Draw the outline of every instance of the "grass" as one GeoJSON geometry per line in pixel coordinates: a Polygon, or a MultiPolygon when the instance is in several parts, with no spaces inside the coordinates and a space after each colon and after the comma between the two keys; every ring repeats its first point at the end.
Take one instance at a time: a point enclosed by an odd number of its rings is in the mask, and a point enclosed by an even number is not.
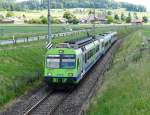
{"type": "Polygon", "coordinates": [[[143,43],[145,43],[145,47],[147,47],[147,41],[141,30],[137,31],[129,34],[124,40],[123,46],[119,49],[119,51],[114,60],[112,67],[105,75],[104,83],[102,87],[98,92],[96,97],[93,99],[90,107],[87,113],[89,115],[149,115],[150,113],[150,83],[149,84],[150,79],[149,74],[150,76],[150,70],[149,72],[150,66],[150,59],[149,52],[144,51],[140,52],[139,48],[143,47],[143,43]]]}
{"type": "MultiPolygon", "coordinates": [[[[14,35],[15,37],[16,38],[21,38],[33,36],[44,35],[48,34],[47,33],[47,25],[5,25],[1,24],[0,27],[0,39],[12,39],[14,35]]],[[[75,30],[88,29],[91,27],[88,25],[52,25],[52,33],[56,33],[67,32],[71,30],[69,29],[75,30]]]]}
{"type": "MultiPolygon", "coordinates": [[[[24,43],[13,45],[0,46],[0,84],[1,82],[0,89],[0,106],[1,110],[2,108],[5,104],[9,102],[15,98],[23,94],[24,94],[24,92],[28,91],[33,88],[40,84],[42,81],[43,83],[43,78],[44,72],[43,74],[44,66],[44,58],[46,51],[46,47],[45,49],[46,43],[46,41],[35,41],[37,42],[25,43],[24,43]]],[[[86,37],[87,36],[86,33],[82,33],[77,35],[72,35],[64,37],[53,39],[52,43],[55,45],[55,44],[65,42],[67,41],[81,39],[86,37]]],[[[120,34],[120,35],[124,36],[124,33],[120,31],[122,29],[127,32],[132,31],[133,31],[133,28],[127,29],[128,28],[118,27],[107,27],[105,28],[97,28],[96,31],[97,34],[111,30],[118,29],[120,34]]]]}

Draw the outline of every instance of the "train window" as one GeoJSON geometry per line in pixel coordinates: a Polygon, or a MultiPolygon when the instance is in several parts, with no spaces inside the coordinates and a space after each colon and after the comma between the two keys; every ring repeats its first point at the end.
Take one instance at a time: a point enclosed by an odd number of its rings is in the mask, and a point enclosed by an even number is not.
{"type": "Polygon", "coordinates": [[[56,69],[54,68],[59,68],[60,63],[60,59],[50,58],[48,58],[47,61],[47,67],[50,68],[56,69]]]}
{"type": "Polygon", "coordinates": [[[77,69],[78,69],[80,64],[80,60],[78,58],[77,63],[77,69]]]}
{"type": "Polygon", "coordinates": [[[87,61],[87,52],[85,55],[85,64],[87,61]]]}
{"type": "Polygon", "coordinates": [[[61,64],[61,68],[64,69],[71,69],[75,67],[75,59],[62,59],[61,64]]]}
{"type": "Polygon", "coordinates": [[[62,58],[61,59],[60,68],[65,69],[70,69],[74,68],[76,64],[75,55],[64,55],[60,57],[62,58]]]}
{"type": "Polygon", "coordinates": [[[99,44],[96,48],[96,52],[100,51],[99,50],[99,44]]]}
{"type": "Polygon", "coordinates": [[[47,59],[47,67],[50,68],[54,69],[59,68],[66,69],[70,69],[74,68],[76,64],[75,55],[55,55],[57,56],[54,55],[52,56],[48,56],[47,59]]]}
{"type": "Polygon", "coordinates": [[[105,43],[103,41],[102,43],[102,47],[105,47],[105,43]]]}

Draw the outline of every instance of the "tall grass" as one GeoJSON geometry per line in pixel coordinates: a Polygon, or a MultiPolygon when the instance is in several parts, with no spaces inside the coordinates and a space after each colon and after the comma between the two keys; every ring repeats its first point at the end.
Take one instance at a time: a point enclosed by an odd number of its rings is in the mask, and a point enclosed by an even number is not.
{"type": "Polygon", "coordinates": [[[93,100],[90,108],[88,112],[86,113],[89,115],[149,115],[150,113],[150,83],[150,70],[150,57],[148,52],[141,52],[139,49],[144,46],[141,44],[145,43],[146,46],[148,44],[147,43],[144,36],[142,35],[141,31],[137,31],[133,33],[131,33],[124,39],[124,43],[122,47],[120,48],[119,52],[114,60],[112,67],[105,75],[105,79],[102,88],[98,91],[97,95],[93,100]]]}

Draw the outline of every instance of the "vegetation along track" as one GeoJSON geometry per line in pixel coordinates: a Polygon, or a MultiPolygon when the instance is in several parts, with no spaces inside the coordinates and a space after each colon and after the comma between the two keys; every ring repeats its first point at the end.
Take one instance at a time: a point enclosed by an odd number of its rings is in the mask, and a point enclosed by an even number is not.
{"type": "Polygon", "coordinates": [[[49,115],[82,115],[86,111],[88,103],[93,95],[95,94],[95,90],[98,88],[96,87],[101,85],[103,80],[102,80],[104,72],[108,69],[112,61],[112,59],[116,51],[120,45],[122,40],[118,40],[101,60],[89,71],[85,78],[77,87],[70,90],[64,90],[60,91],[52,90],[47,90],[47,88],[44,88],[37,92],[28,99],[23,102],[16,103],[16,106],[13,107],[7,110],[5,110],[7,111],[1,114],[3,115],[49,115]]]}

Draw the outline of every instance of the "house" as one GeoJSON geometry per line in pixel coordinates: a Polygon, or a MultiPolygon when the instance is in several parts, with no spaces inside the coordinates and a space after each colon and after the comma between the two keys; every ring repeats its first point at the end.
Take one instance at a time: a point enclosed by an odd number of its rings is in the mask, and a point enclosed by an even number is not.
{"type": "Polygon", "coordinates": [[[144,21],[141,19],[135,19],[131,21],[132,24],[137,25],[142,25],[144,21]]]}
{"type": "Polygon", "coordinates": [[[106,17],[99,17],[99,20],[101,24],[107,24],[108,20],[106,17]]]}
{"type": "Polygon", "coordinates": [[[16,17],[8,17],[10,18],[5,18],[0,20],[0,23],[7,24],[24,24],[24,20],[16,17]]]}

